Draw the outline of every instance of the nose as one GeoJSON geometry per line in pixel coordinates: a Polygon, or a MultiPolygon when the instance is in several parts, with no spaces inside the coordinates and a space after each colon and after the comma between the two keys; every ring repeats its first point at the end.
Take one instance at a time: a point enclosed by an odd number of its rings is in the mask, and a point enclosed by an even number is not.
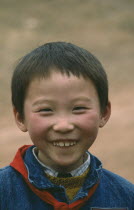
{"type": "Polygon", "coordinates": [[[74,128],[74,127],[73,123],[70,122],[64,119],[59,119],[61,120],[56,120],[58,121],[54,124],[53,129],[54,131],[64,133],[72,131],[74,128]]]}

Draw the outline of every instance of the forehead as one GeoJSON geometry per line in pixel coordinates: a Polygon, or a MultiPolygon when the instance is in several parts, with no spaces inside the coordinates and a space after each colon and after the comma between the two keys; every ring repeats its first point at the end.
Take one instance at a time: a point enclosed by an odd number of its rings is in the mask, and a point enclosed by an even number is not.
{"type": "Polygon", "coordinates": [[[82,75],[78,77],[79,76],[76,76],[71,73],[69,74],[58,71],[54,70],[56,71],[51,71],[49,75],[42,77],[34,77],[31,81],[29,85],[28,91],[30,91],[31,88],[44,87],[51,89],[52,87],[52,89],[56,87],[57,90],[58,86],[60,89],[65,88],[69,88],[76,89],[80,90],[80,88],[86,88],[91,89],[91,86],[96,92],[95,88],[96,89],[92,81],[88,78],[84,78],[82,75]]]}
{"type": "Polygon", "coordinates": [[[95,88],[93,84],[89,79],[85,79],[81,76],[82,77],[77,77],[73,75],[68,76],[67,74],[63,74],[59,72],[52,72],[50,75],[44,78],[34,78],[31,82],[28,88],[27,94],[25,99],[34,103],[37,101],[43,101],[60,102],[65,105],[65,104],[70,103],[77,100],[83,100],[88,99],[89,101],[94,100],[98,102],[98,96],[95,88]]]}

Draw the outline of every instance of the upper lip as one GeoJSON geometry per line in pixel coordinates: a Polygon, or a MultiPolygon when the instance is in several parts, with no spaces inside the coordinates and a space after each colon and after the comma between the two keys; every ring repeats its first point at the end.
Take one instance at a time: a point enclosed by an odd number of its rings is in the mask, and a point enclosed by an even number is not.
{"type": "Polygon", "coordinates": [[[57,138],[54,140],[52,141],[54,142],[67,141],[79,141],[77,139],[69,138],[57,138]]]}

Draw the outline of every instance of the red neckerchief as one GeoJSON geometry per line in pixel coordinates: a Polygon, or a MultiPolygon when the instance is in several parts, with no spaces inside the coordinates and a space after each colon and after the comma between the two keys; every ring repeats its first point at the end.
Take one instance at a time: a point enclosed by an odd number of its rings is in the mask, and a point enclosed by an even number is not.
{"type": "Polygon", "coordinates": [[[53,197],[48,191],[44,190],[40,190],[35,187],[29,182],[28,177],[28,173],[23,160],[23,157],[26,151],[31,145],[25,145],[20,148],[19,149],[15,156],[14,160],[12,161],[10,165],[22,175],[25,181],[31,190],[39,197],[44,201],[47,203],[52,204],[50,205],[54,206],[54,210],[67,210],[71,209],[72,210],[76,210],[80,209],[89,198],[93,195],[95,191],[98,186],[98,183],[93,186],[89,191],[88,196],[87,196],[76,201],[70,204],[64,203],[65,202],[60,202],[53,197]]]}

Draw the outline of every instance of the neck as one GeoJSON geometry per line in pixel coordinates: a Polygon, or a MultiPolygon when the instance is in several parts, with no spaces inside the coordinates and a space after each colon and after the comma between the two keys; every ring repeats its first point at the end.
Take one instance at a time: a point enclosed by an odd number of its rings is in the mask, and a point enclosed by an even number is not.
{"type": "Polygon", "coordinates": [[[40,161],[47,167],[59,173],[69,173],[74,170],[78,168],[87,160],[88,156],[86,153],[84,154],[79,162],[79,164],[77,164],[77,163],[72,165],[66,166],[61,166],[57,165],[57,167],[54,163],[54,165],[48,165],[48,162],[47,164],[45,160],[44,162],[43,154],[37,149],[36,148],[36,152],[35,152],[37,157],[39,160],[40,161]],[[75,167],[73,166],[75,165],[75,167]]]}

